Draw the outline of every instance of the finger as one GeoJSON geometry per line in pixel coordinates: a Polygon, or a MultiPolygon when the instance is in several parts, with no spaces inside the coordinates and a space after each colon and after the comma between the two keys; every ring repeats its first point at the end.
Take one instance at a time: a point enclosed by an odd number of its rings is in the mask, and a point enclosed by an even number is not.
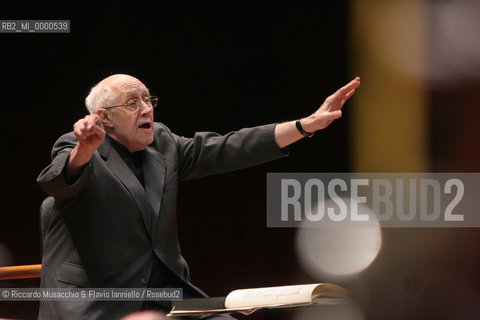
{"type": "Polygon", "coordinates": [[[84,121],[82,125],[80,126],[80,130],[83,135],[88,138],[94,134],[94,125],[92,124],[88,121],[84,121]]]}
{"type": "Polygon", "coordinates": [[[350,91],[359,87],[360,85],[360,79],[361,78],[357,77],[351,81],[346,85],[339,89],[335,94],[335,95],[346,96],[350,91]]]}
{"type": "Polygon", "coordinates": [[[78,122],[74,124],[74,133],[76,137],[79,142],[82,142],[88,139],[83,133],[81,129],[81,126],[84,124],[78,122]]]}
{"type": "Polygon", "coordinates": [[[88,138],[90,135],[87,129],[83,128],[80,128],[80,134],[83,138],[88,139],[88,138]]]}
{"type": "Polygon", "coordinates": [[[80,134],[84,134],[82,132],[85,128],[85,121],[86,120],[82,119],[78,121],[74,124],[74,131],[80,134]]]}
{"type": "Polygon", "coordinates": [[[327,112],[322,115],[322,121],[325,122],[330,122],[341,117],[342,115],[342,111],[340,110],[334,110],[336,111],[327,112]]]}
{"type": "Polygon", "coordinates": [[[92,114],[90,120],[92,123],[96,124],[101,123],[101,119],[100,119],[99,115],[95,114],[92,114]]]}
{"type": "Polygon", "coordinates": [[[101,117],[99,115],[96,123],[96,126],[100,127],[103,131],[104,129],[103,122],[101,117]]]}
{"type": "Polygon", "coordinates": [[[323,129],[329,126],[334,120],[339,118],[342,116],[342,112],[340,110],[336,110],[325,114],[322,120],[323,121],[323,125],[321,125],[321,129],[323,129]]]}
{"type": "Polygon", "coordinates": [[[99,125],[95,125],[92,130],[92,133],[100,137],[104,137],[105,135],[105,131],[103,127],[104,126],[100,126],[101,124],[99,125]]]}
{"type": "Polygon", "coordinates": [[[329,113],[330,120],[332,120],[332,121],[341,117],[342,115],[342,111],[340,110],[335,110],[337,111],[333,111],[329,113]]]}
{"type": "Polygon", "coordinates": [[[342,105],[355,93],[355,89],[352,90],[348,93],[346,95],[343,101],[342,100],[342,105]]]}
{"type": "Polygon", "coordinates": [[[353,80],[348,84],[338,90],[335,94],[336,95],[340,98],[341,97],[342,99],[352,91],[360,86],[360,82],[355,80],[353,80]]]}
{"type": "Polygon", "coordinates": [[[88,136],[92,135],[97,122],[98,122],[99,117],[98,116],[94,114],[95,115],[89,115],[87,116],[83,119],[79,121],[80,125],[80,129],[84,135],[88,136]]]}
{"type": "Polygon", "coordinates": [[[98,115],[94,114],[90,115],[89,115],[86,126],[88,130],[93,130],[93,127],[98,123],[100,119],[98,115]]]}

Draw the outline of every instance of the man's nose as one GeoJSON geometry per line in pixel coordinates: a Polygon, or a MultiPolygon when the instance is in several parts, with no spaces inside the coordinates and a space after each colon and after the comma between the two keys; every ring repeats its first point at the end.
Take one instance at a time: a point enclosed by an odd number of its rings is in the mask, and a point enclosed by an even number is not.
{"type": "Polygon", "coordinates": [[[147,114],[153,111],[153,107],[142,99],[140,101],[140,113],[143,114],[147,114]]]}

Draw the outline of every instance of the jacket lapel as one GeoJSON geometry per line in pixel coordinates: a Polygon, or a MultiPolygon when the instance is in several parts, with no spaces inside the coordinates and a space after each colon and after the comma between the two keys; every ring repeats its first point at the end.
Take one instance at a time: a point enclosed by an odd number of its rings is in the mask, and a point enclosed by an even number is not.
{"type": "Polygon", "coordinates": [[[137,178],[126,164],[107,139],[105,139],[98,149],[98,151],[101,157],[106,160],[106,164],[115,175],[122,183],[128,191],[134,200],[141,214],[148,234],[150,234],[151,224],[151,211],[144,188],[137,178]]]}
{"type": "Polygon", "coordinates": [[[151,206],[152,210],[152,226],[151,232],[155,230],[158,219],[161,203],[165,180],[166,162],[163,155],[151,147],[147,147],[145,150],[143,164],[143,171],[146,195],[151,206]]]}

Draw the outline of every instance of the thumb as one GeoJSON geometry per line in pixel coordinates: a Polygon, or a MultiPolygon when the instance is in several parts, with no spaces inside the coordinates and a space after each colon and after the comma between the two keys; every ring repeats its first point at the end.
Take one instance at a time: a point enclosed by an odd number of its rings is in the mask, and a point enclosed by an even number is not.
{"type": "Polygon", "coordinates": [[[340,118],[342,116],[342,112],[341,110],[337,110],[335,111],[330,112],[325,116],[325,120],[330,121],[330,120],[334,120],[340,118]]]}
{"type": "Polygon", "coordinates": [[[322,127],[319,129],[323,129],[329,126],[334,120],[339,118],[342,116],[342,112],[339,110],[335,111],[334,111],[327,113],[324,117],[324,123],[322,127]]]}

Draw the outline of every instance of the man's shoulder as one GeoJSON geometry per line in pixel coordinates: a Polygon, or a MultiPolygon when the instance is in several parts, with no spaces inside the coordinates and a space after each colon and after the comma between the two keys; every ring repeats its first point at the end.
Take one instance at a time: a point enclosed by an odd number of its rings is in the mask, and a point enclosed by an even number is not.
{"type": "Polygon", "coordinates": [[[65,133],[60,136],[57,140],[58,141],[67,141],[72,140],[76,141],[77,140],[73,131],[72,131],[65,133]]]}
{"type": "Polygon", "coordinates": [[[65,133],[58,138],[55,142],[53,148],[55,150],[57,150],[65,148],[73,148],[78,142],[73,131],[70,132],[66,133],[65,133]]]}
{"type": "Polygon", "coordinates": [[[164,124],[160,122],[154,122],[154,131],[155,133],[159,132],[160,133],[164,132],[167,133],[171,133],[170,129],[164,124]]]}
{"type": "Polygon", "coordinates": [[[160,122],[154,122],[154,134],[155,140],[174,140],[174,135],[168,127],[164,124],[160,122]]]}
{"type": "Polygon", "coordinates": [[[172,133],[172,131],[164,124],[160,122],[154,122],[154,141],[150,146],[161,152],[167,152],[167,150],[172,150],[178,148],[179,138],[176,134],[172,133]]]}

